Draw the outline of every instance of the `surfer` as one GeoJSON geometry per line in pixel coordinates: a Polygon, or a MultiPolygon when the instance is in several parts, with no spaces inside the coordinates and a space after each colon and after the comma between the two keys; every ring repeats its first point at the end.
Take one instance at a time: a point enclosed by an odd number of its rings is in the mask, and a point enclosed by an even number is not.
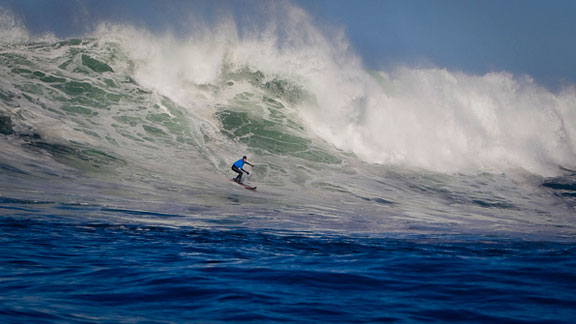
{"type": "Polygon", "coordinates": [[[238,173],[238,175],[234,180],[235,182],[240,183],[244,172],[249,175],[249,172],[243,169],[244,164],[247,164],[253,167],[253,165],[248,162],[247,163],[247,158],[248,157],[244,156],[242,158],[235,162],[232,166],[232,170],[237,173],[238,173]]]}

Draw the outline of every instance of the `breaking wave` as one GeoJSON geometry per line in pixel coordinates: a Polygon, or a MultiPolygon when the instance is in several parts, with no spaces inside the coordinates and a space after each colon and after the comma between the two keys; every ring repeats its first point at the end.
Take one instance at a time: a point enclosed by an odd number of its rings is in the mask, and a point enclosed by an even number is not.
{"type": "MultiPolygon", "coordinates": [[[[400,208],[393,213],[400,224],[410,227],[411,219],[441,219],[459,223],[478,207],[478,216],[499,218],[494,214],[485,215],[485,208],[511,209],[510,220],[517,214],[555,204],[549,192],[534,200],[529,193],[542,190],[540,177],[561,177],[575,167],[575,113],[576,91],[572,87],[556,93],[540,86],[529,77],[500,72],[477,76],[444,69],[400,67],[393,71],[369,71],[339,31],[328,32],[316,25],[308,14],[295,6],[282,4],[283,18],[253,29],[240,27],[232,20],[222,20],[219,25],[195,29],[186,35],[154,32],[127,24],[102,23],[90,34],[79,38],[57,39],[51,34],[35,39],[10,13],[4,12],[0,21],[3,29],[0,53],[0,131],[3,135],[2,171],[15,179],[33,179],[31,187],[47,179],[72,179],[89,187],[91,178],[135,187],[153,197],[188,199],[186,191],[192,186],[196,192],[209,189],[223,194],[197,198],[204,204],[234,203],[227,193],[230,164],[244,154],[258,164],[251,176],[272,195],[264,205],[323,206],[326,215],[338,210],[373,208],[366,216],[377,222],[382,208],[400,208]],[[427,207],[435,200],[441,211],[431,216],[427,207]]],[[[356,223],[351,227],[368,228],[375,222],[356,223]]]]}

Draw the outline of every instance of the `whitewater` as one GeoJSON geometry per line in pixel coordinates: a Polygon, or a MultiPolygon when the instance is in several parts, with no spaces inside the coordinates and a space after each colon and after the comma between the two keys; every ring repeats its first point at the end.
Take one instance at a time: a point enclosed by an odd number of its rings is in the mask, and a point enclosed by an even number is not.
{"type": "Polygon", "coordinates": [[[3,247],[1,288],[4,296],[0,316],[7,322],[137,322],[164,323],[196,321],[217,322],[420,322],[457,320],[475,322],[570,322],[574,318],[574,276],[576,181],[576,87],[551,91],[527,76],[516,76],[502,70],[478,76],[440,68],[399,67],[388,71],[368,70],[341,31],[321,29],[303,9],[285,4],[283,17],[253,29],[241,28],[231,18],[184,34],[155,32],[128,24],[102,22],[89,34],[62,40],[51,34],[34,36],[8,11],[0,18],[0,218],[3,247]],[[254,193],[232,183],[231,164],[245,154],[253,165],[246,182],[259,187],[254,193]]]}

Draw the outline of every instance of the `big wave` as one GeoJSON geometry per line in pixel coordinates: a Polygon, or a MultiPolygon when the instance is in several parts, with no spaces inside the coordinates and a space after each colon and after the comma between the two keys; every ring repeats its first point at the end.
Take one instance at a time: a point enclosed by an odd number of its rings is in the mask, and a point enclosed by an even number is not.
{"type": "MultiPolygon", "coordinates": [[[[476,76],[444,69],[400,67],[392,71],[371,71],[366,69],[341,32],[327,32],[314,23],[312,18],[300,8],[284,4],[282,23],[269,23],[262,29],[240,32],[234,20],[226,20],[215,26],[196,29],[188,35],[159,34],[127,25],[103,23],[92,34],[79,39],[55,40],[53,36],[35,40],[9,13],[3,13],[2,50],[2,101],[5,113],[20,127],[58,144],[64,142],[92,146],[103,152],[135,161],[146,155],[146,164],[175,155],[174,148],[192,150],[209,162],[206,167],[211,172],[225,167],[239,152],[246,151],[262,156],[298,158],[320,163],[338,164],[351,154],[366,162],[450,173],[467,172],[503,172],[521,170],[540,175],[557,175],[561,168],[574,168],[576,145],[575,112],[576,92],[573,87],[554,92],[540,86],[528,76],[516,76],[501,71],[476,76]]],[[[176,159],[173,166],[184,162],[176,159]]]]}

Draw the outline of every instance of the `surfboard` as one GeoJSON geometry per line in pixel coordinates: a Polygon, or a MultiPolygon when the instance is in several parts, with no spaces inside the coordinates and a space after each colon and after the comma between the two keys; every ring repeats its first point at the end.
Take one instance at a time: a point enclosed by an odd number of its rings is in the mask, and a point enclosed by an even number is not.
{"type": "Polygon", "coordinates": [[[255,190],[258,188],[255,186],[251,186],[241,183],[237,183],[239,182],[234,181],[234,179],[231,179],[231,181],[243,187],[248,190],[255,190]]]}

